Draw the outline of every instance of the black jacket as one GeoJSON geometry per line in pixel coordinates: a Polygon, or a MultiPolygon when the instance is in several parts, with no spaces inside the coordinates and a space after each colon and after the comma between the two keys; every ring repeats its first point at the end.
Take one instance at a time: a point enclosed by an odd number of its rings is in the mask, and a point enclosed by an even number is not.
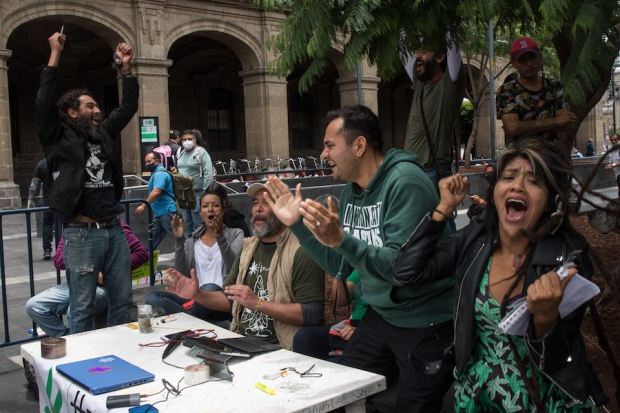
{"type": "MultiPolygon", "coordinates": [[[[67,125],[61,122],[57,106],[57,75],[58,67],[42,66],[41,71],[41,82],[36,101],[36,128],[40,142],[44,149],[48,163],[48,170],[53,179],[53,189],[49,201],[52,208],[57,209],[64,217],[72,217],[75,208],[81,196],[86,178],[86,148],[87,138],[83,132],[77,132],[67,125]]],[[[109,157],[113,167],[113,179],[116,201],[121,199],[124,187],[123,180],[120,133],[131,120],[138,108],[139,86],[135,77],[123,77],[122,83],[123,89],[122,101],[119,108],[113,111],[108,118],[101,123],[101,132],[103,136],[102,149],[109,157]]]]}
{"type": "Polygon", "coordinates": [[[232,228],[237,228],[242,229],[244,233],[244,237],[251,237],[252,234],[245,220],[245,215],[244,215],[233,207],[226,207],[224,215],[224,223],[227,227],[232,228]]]}
{"type": "MultiPolygon", "coordinates": [[[[474,348],[476,340],[476,329],[474,313],[475,295],[485,271],[494,247],[494,241],[487,233],[484,221],[486,211],[474,218],[468,226],[438,242],[446,223],[433,221],[428,215],[423,219],[402,249],[392,268],[392,275],[395,281],[404,285],[421,285],[451,276],[456,276],[454,302],[456,377],[460,375],[474,348]]],[[[575,401],[584,401],[590,396],[596,405],[604,404],[609,400],[603,393],[600,383],[590,368],[580,328],[586,307],[585,303],[568,316],[557,321],[551,330],[540,340],[530,339],[530,333],[525,337],[532,360],[539,370],[575,401]]],[[[573,250],[584,250],[578,273],[588,279],[592,277],[592,266],[587,253],[587,246],[571,238],[567,243],[559,234],[539,240],[533,252],[533,258],[527,271],[522,294],[526,294],[529,286],[542,275],[557,268],[573,250]]]]}

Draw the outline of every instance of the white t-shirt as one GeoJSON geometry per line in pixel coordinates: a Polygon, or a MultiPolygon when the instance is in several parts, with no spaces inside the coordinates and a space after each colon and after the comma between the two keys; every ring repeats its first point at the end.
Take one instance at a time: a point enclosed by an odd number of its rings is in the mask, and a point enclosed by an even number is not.
{"type": "Polygon", "coordinates": [[[221,252],[217,242],[210,248],[199,239],[194,242],[194,253],[196,268],[196,272],[200,287],[201,286],[210,283],[216,284],[222,286],[223,281],[222,272],[222,268],[223,262],[221,252]]]}
{"type": "Polygon", "coordinates": [[[615,151],[610,154],[610,163],[613,164],[619,164],[619,165],[613,168],[614,173],[616,177],[617,178],[620,174],[620,151],[615,151]]]}

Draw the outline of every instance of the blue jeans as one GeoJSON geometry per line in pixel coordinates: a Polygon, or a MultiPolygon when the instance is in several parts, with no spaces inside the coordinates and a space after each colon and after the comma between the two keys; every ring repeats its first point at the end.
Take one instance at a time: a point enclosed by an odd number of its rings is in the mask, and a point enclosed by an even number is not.
{"type": "Polygon", "coordinates": [[[202,196],[202,192],[200,193],[196,193],[196,206],[193,210],[187,209],[181,209],[182,216],[186,227],[185,237],[187,238],[197,229],[204,224],[202,218],[199,214],[200,208],[200,197],[202,196]]]}
{"type": "MultiPolygon", "coordinates": [[[[196,302],[193,305],[192,309],[188,312],[183,305],[191,300],[184,299],[173,293],[163,291],[149,293],[146,299],[146,304],[152,305],[155,310],[163,311],[162,315],[182,312],[190,314],[203,320],[211,322],[228,321],[232,320],[232,316],[231,312],[227,312],[212,310],[205,307],[196,302]]],[[[201,286],[200,289],[207,291],[223,291],[222,287],[216,284],[209,283],[201,286]]]]}
{"type": "Polygon", "coordinates": [[[166,214],[155,217],[153,223],[153,249],[155,249],[168,233],[174,241],[175,236],[172,231],[172,218],[170,214],[166,214]]]}
{"type": "MultiPolygon", "coordinates": [[[[438,178],[436,169],[432,166],[431,168],[425,169],[425,173],[433,183],[436,188],[438,188],[438,184],[439,180],[438,178]]],[[[452,233],[456,233],[456,226],[453,218],[447,221],[452,233]]],[[[451,172],[451,165],[440,165],[439,167],[440,171],[445,172],[451,172]]]]}
{"type": "Polygon", "coordinates": [[[329,358],[329,354],[332,350],[329,341],[330,326],[308,326],[300,329],[295,335],[293,341],[293,350],[294,352],[320,359],[325,360],[329,358]]]}
{"type": "Polygon", "coordinates": [[[64,249],[63,259],[65,264],[70,293],[70,305],[69,318],[70,330],[71,334],[92,330],[95,311],[95,301],[98,273],[103,273],[103,282],[109,293],[108,327],[129,322],[132,299],[132,291],[130,273],[130,251],[122,226],[112,228],[100,229],[96,228],[64,227],[64,249]]]}
{"type": "MultiPolygon", "coordinates": [[[[67,329],[63,323],[62,315],[67,314],[70,306],[70,296],[68,284],[64,283],[48,289],[30,298],[25,305],[25,309],[30,318],[50,337],[60,337],[64,335],[67,329]]],[[[94,316],[102,314],[108,308],[108,296],[105,288],[97,286],[96,291],[94,316]]]]}

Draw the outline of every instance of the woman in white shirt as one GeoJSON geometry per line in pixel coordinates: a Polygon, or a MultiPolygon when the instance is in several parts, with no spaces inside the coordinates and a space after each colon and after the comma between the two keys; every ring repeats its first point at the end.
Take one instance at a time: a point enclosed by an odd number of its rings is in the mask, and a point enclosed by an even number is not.
{"type": "MultiPolygon", "coordinates": [[[[201,288],[208,291],[215,291],[221,289],[222,284],[242,247],[243,231],[237,228],[228,228],[223,224],[224,202],[219,193],[207,191],[200,199],[199,212],[203,224],[185,240],[181,217],[176,216],[173,220],[172,227],[175,238],[175,269],[183,274],[190,274],[190,271],[195,271],[201,288]]],[[[147,296],[146,303],[160,309],[161,315],[179,312],[187,312],[199,318],[212,322],[217,322],[231,319],[231,314],[227,312],[221,312],[208,309],[193,301],[184,299],[172,293],[163,291],[151,293],[147,296]]]]}

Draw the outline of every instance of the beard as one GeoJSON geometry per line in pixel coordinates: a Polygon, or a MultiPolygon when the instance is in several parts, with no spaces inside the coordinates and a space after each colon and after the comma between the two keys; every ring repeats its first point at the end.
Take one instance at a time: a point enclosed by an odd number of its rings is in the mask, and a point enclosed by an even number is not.
{"type": "Polygon", "coordinates": [[[423,65],[424,69],[422,73],[415,72],[418,79],[423,82],[426,82],[432,79],[437,71],[438,64],[433,58],[428,60],[423,60],[423,65]]]}
{"type": "Polygon", "coordinates": [[[102,121],[102,117],[100,113],[96,113],[90,117],[82,115],[75,120],[71,119],[69,125],[74,130],[83,132],[86,136],[89,142],[94,143],[100,144],[103,140],[103,136],[101,132],[100,123],[102,121]],[[92,120],[95,120],[99,122],[99,126],[93,127],[92,120]]]}
{"type": "Polygon", "coordinates": [[[260,239],[266,238],[272,236],[280,231],[282,227],[282,223],[278,220],[274,214],[257,214],[251,218],[252,231],[253,235],[260,239]],[[255,222],[259,219],[264,221],[263,227],[259,230],[254,226],[255,222]]]}

